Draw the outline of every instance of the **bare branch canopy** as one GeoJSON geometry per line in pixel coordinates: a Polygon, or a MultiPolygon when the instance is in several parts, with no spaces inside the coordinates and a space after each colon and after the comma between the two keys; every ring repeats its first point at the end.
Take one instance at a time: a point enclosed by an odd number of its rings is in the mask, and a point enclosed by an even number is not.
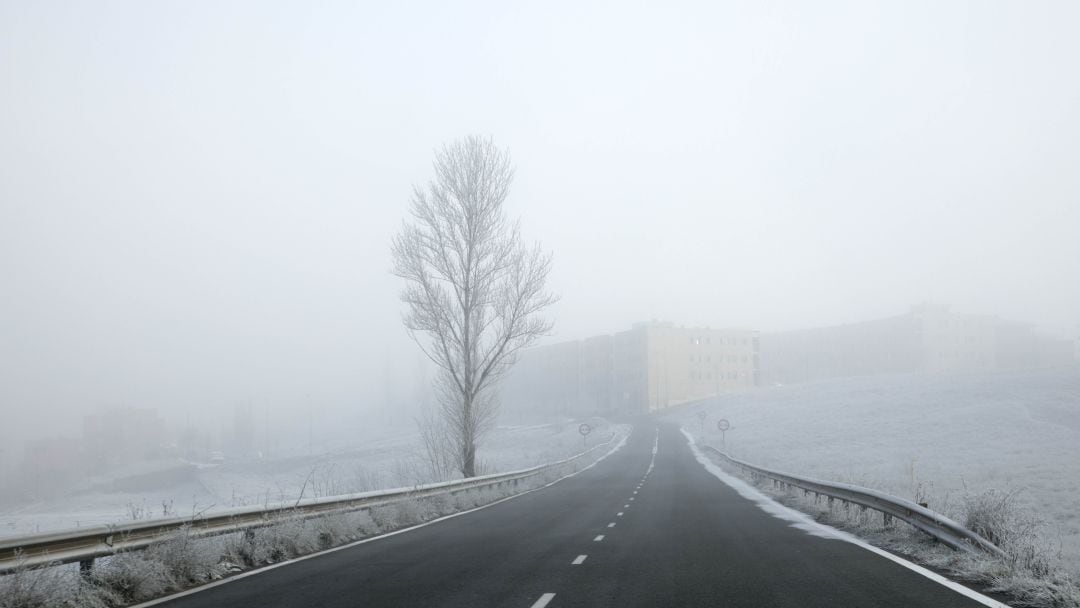
{"type": "Polygon", "coordinates": [[[509,156],[489,138],[470,136],[444,146],[434,157],[435,178],[425,188],[415,187],[411,201],[411,221],[406,221],[393,243],[394,274],[407,281],[400,298],[408,306],[403,320],[410,334],[440,370],[436,388],[444,419],[454,439],[463,475],[474,476],[476,443],[496,415],[495,385],[513,365],[519,352],[552,329],[551,321],[540,315],[557,298],[544,289],[552,258],[537,245],[527,246],[521,236],[518,223],[507,220],[503,207],[515,174],[509,156]]]}

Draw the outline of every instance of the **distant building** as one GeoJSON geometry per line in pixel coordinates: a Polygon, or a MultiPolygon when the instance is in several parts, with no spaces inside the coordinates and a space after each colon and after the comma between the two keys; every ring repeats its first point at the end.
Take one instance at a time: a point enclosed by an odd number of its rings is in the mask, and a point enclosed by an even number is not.
{"type": "MultiPolygon", "coordinates": [[[[758,357],[758,338],[756,332],[745,330],[727,330],[675,327],[672,323],[653,323],[636,324],[631,332],[643,335],[647,372],[645,401],[650,412],[719,394],[730,390],[751,387],[756,384],[758,357]]],[[[635,403],[640,404],[641,400],[636,398],[635,403]]]]}
{"type": "Polygon", "coordinates": [[[77,480],[82,476],[84,469],[82,444],[80,440],[71,438],[48,438],[29,441],[24,445],[24,455],[18,473],[18,485],[35,498],[49,497],[59,494],[65,485],[77,480]]]}
{"type": "Polygon", "coordinates": [[[572,417],[645,413],[739,389],[762,385],[796,383],[830,378],[891,373],[925,373],[1034,368],[1068,365],[1080,359],[1080,341],[1061,340],[1038,334],[1032,325],[1003,320],[997,317],[953,312],[947,306],[922,304],[898,316],[849,324],[781,332],[677,327],[663,322],[638,323],[627,331],[527,349],[500,388],[504,411],[524,417],[572,417]]]}
{"type": "Polygon", "coordinates": [[[502,387],[501,397],[507,411],[522,414],[569,417],[639,413],[658,410],[731,390],[756,384],[758,359],[756,331],[676,327],[670,323],[637,323],[629,331],[539,347],[525,351],[502,387]]]}
{"type": "Polygon", "coordinates": [[[1054,339],[1037,333],[1031,325],[1003,320],[993,316],[952,312],[947,306],[925,304],[914,307],[904,315],[858,323],[783,332],[763,333],[761,337],[761,379],[763,384],[790,383],[837,377],[896,372],[929,372],[997,370],[1044,367],[1068,364],[1070,347],[1068,341],[1054,339]]]}
{"type": "Polygon", "coordinates": [[[160,454],[164,441],[164,426],[155,408],[115,407],[99,413],[85,416],[83,420],[83,443],[85,450],[86,464],[96,468],[152,458],[160,454]]]}

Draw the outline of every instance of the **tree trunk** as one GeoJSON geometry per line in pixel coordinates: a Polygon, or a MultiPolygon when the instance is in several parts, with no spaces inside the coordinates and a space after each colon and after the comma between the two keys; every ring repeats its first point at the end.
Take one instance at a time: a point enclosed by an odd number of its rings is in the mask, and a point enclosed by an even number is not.
{"type": "Polygon", "coordinates": [[[463,407],[465,423],[463,426],[462,449],[462,460],[461,465],[462,473],[465,478],[470,478],[475,476],[475,444],[476,438],[473,417],[473,397],[469,395],[465,395],[463,401],[463,407]]]}
{"type": "Polygon", "coordinates": [[[476,476],[475,467],[475,445],[471,438],[466,440],[463,452],[463,464],[462,468],[464,477],[469,478],[476,476]]]}

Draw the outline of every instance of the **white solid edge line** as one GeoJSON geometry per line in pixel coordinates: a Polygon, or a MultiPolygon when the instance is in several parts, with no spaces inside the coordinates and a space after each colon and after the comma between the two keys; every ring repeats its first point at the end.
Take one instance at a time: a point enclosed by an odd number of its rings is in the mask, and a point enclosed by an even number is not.
{"type": "Polygon", "coordinates": [[[531,608],[544,608],[555,597],[555,593],[545,593],[533,604],[532,604],[531,608]]]}
{"type": "Polygon", "coordinates": [[[579,565],[583,563],[587,557],[588,556],[584,554],[578,556],[572,561],[572,565],[579,565]]]}
{"type": "Polygon", "coordinates": [[[603,540],[605,536],[603,535],[598,535],[594,538],[594,542],[598,542],[603,540]]]}
{"type": "Polygon", "coordinates": [[[617,445],[594,462],[578,471],[569,474],[540,487],[529,490],[468,510],[450,514],[424,523],[368,538],[325,550],[301,556],[282,562],[265,566],[180,592],[138,604],[129,606],[128,608],[146,608],[177,599],[278,568],[371,542],[415,530],[452,518],[464,515],[490,507],[549,487],[592,468],[624,446],[629,436],[629,432],[617,445]]]}
{"type": "Polygon", "coordinates": [[[781,504],[748,484],[743,488],[738,488],[732,482],[733,478],[700,452],[685,429],[681,429],[687,439],[689,447],[699,463],[703,465],[707,471],[740,493],[744,491],[752,491],[760,496],[759,501],[771,503],[770,508],[789,512],[793,519],[799,520],[801,526],[815,527],[827,536],[853,544],[892,561],[983,605],[993,608],[1011,608],[1010,606],[980,593],[921,566],[868,543],[851,534],[819,522],[806,514],[781,504]]]}

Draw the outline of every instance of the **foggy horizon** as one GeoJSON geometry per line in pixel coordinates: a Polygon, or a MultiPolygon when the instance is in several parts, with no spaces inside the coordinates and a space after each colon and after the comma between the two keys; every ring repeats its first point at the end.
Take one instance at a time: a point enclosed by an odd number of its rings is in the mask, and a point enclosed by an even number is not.
{"type": "Polygon", "coordinates": [[[520,7],[499,4],[376,6],[331,3],[314,9],[291,3],[74,3],[0,3],[0,361],[1,442],[77,433],[84,415],[114,405],[155,408],[170,420],[209,420],[238,403],[251,403],[283,421],[320,415],[358,428],[407,424],[426,393],[427,364],[401,324],[400,281],[391,274],[390,239],[408,216],[409,194],[432,178],[432,153],[445,143],[470,134],[491,135],[518,167],[507,205],[525,235],[555,255],[549,288],[562,298],[548,313],[556,327],[546,343],[614,333],[651,318],[680,325],[776,331],[851,323],[902,314],[923,301],[1032,324],[1056,337],[1080,336],[1080,115],[1080,80],[1073,76],[1080,45],[1072,30],[1080,9],[1071,3],[819,4],[683,3],[658,9],[599,2],[520,7]]]}

